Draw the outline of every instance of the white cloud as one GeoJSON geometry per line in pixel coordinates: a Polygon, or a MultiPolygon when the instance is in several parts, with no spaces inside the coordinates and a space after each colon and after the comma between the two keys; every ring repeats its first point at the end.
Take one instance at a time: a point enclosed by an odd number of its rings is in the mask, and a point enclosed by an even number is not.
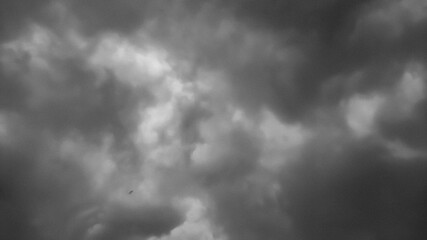
{"type": "Polygon", "coordinates": [[[390,121],[399,121],[405,119],[410,118],[414,112],[414,109],[419,102],[425,98],[425,70],[421,64],[415,63],[411,63],[407,65],[405,70],[402,75],[400,80],[392,90],[387,94],[385,104],[381,110],[380,114],[383,120],[390,121]]]}
{"type": "Polygon", "coordinates": [[[360,95],[352,96],[345,105],[345,116],[348,126],[356,137],[363,137],[367,136],[371,134],[375,131],[375,123],[377,114],[383,104],[385,100],[383,96],[377,95],[366,96],[360,95]]]}
{"type": "Polygon", "coordinates": [[[423,68],[419,65],[409,65],[404,73],[400,82],[397,88],[396,100],[398,107],[404,115],[410,114],[415,104],[424,98],[425,91],[424,86],[424,72],[423,68]]]}
{"type": "MultiPolygon", "coordinates": [[[[114,72],[119,80],[126,82],[135,86],[139,86],[156,81],[158,77],[163,77],[171,71],[171,67],[167,60],[167,56],[166,52],[149,44],[141,44],[142,46],[137,45],[132,43],[129,39],[125,39],[117,35],[110,34],[101,37],[92,55],[90,56],[89,61],[92,67],[96,69],[101,75],[105,74],[104,69],[108,69],[114,72]]],[[[144,39],[140,39],[140,41],[144,41],[144,39]]]]}
{"type": "Polygon", "coordinates": [[[169,235],[162,237],[152,237],[147,240],[224,240],[225,238],[221,234],[218,228],[211,223],[207,217],[207,209],[204,202],[200,199],[192,197],[188,197],[181,199],[177,199],[176,203],[185,211],[185,221],[180,225],[171,231],[169,235]]]}
{"type": "Polygon", "coordinates": [[[259,127],[261,142],[263,146],[263,153],[260,161],[261,165],[271,170],[279,170],[281,166],[288,161],[297,157],[300,149],[309,138],[310,136],[310,131],[298,123],[288,124],[279,120],[271,111],[263,111],[261,121],[259,127]]]}

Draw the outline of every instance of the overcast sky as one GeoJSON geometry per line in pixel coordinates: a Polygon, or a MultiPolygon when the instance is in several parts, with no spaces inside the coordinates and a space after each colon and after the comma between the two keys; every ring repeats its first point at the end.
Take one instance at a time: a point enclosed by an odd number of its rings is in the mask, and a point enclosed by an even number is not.
{"type": "Polygon", "coordinates": [[[0,8],[0,239],[11,240],[332,240],[425,240],[427,236],[427,2],[422,0],[97,0],[1,0],[0,8]]]}

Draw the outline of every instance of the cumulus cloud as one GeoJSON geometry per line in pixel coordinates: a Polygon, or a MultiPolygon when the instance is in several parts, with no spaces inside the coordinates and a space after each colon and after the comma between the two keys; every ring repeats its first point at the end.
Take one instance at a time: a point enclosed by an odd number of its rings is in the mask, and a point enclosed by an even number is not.
{"type": "Polygon", "coordinates": [[[0,57],[0,222],[0,237],[7,239],[112,239],[178,240],[183,239],[221,240],[294,239],[425,239],[427,154],[426,95],[425,1],[411,0],[364,0],[254,1],[250,0],[108,1],[59,0],[55,1],[5,1],[1,2],[0,57]]]}

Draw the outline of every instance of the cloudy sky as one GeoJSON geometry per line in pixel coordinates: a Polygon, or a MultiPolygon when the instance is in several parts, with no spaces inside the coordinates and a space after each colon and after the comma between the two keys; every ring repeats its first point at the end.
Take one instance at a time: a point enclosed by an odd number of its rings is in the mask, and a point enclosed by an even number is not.
{"type": "Polygon", "coordinates": [[[0,239],[27,240],[381,240],[427,240],[427,1],[422,0],[155,0],[2,0],[0,7],[0,239]]]}

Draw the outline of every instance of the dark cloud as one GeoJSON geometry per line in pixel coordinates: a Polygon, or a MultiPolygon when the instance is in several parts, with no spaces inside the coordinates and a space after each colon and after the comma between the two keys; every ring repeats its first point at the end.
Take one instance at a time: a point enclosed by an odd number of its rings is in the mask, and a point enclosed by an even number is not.
{"type": "Polygon", "coordinates": [[[135,29],[142,24],[144,19],[148,13],[147,7],[151,1],[126,0],[121,2],[111,1],[107,2],[101,1],[71,1],[70,3],[71,7],[79,18],[82,19],[82,24],[86,32],[92,34],[101,31],[111,31],[128,32],[135,29]]]}
{"type": "Polygon", "coordinates": [[[251,137],[243,131],[239,130],[235,130],[229,134],[232,136],[222,136],[214,141],[213,143],[207,143],[198,147],[193,154],[192,158],[193,162],[195,175],[200,179],[199,181],[209,186],[237,181],[244,176],[252,171],[259,156],[259,148],[251,137]]]}
{"type": "Polygon", "coordinates": [[[110,187],[104,192],[94,186],[93,175],[98,173],[99,165],[93,172],[88,166],[96,162],[103,165],[110,155],[96,155],[102,151],[107,134],[112,138],[111,155],[113,167],[130,175],[138,170],[142,163],[140,154],[132,140],[132,134],[137,127],[137,109],[143,104],[151,101],[150,93],[146,89],[132,87],[122,82],[111,71],[107,70],[105,77],[100,77],[89,66],[88,60],[62,38],[61,33],[53,33],[41,27],[21,35],[2,46],[1,54],[0,126],[1,130],[0,151],[0,209],[2,216],[0,236],[5,239],[82,239],[88,236],[92,239],[99,236],[89,236],[93,225],[105,226],[106,233],[97,239],[120,239],[124,237],[139,236],[146,237],[165,234],[181,222],[180,213],[168,204],[146,207],[142,210],[138,207],[110,206],[107,195],[110,187]],[[96,218],[95,215],[108,214],[105,218],[96,218]],[[96,206],[107,206],[100,211],[96,206]],[[71,54],[65,50],[71,48],[71,54]]]}
{"type": "Polygon", "coordinates": [[[421,205],[426,196],[424,173],[426,169],[425,159],[414,159],[409,162],[403,162],[399,159],[394,159],[383,149],[371,143],[363,143],[355,142],[338,154],[328,153],[324,150],[316,151],[310,151],[305,158],[289,169],[283,179],[284,192],[282,197],[284,209],[288,212],[301,239],[398,239],[410,237],[416,239],[422,239],[426,233],[420,224],[426,221],[426,209],[421,205]]]}
{"type": "Polygon", "coordinates": [[[31,125],[61,134],[76,130],[84,133],[88,136],[93,135],[98,137],[106,132],[110,132],[119,139],[125,140],[128,133],[134,130],[136,117],[133,112],[141,102],[150,102],[150,93],[141,88],[136,89],[121,83],[112,72],[108,72],[105,79],[99,79],[93,70],[89,70],[86,66],[86,59],[78,56],[67,58],[52,56],[47,56],[47,63],[50,69],[44,72],[37,72],[34,61],[40,56],[28,52],[10,51],[12,58],[16,58],[13,64],[15,69],[9,69],[3,65],[2,73],[3,81],[1,82],[2,88],[0,94],[2,109],[21,114],[31,121],[31,125]],[[55,73],[50,75],[49,71],[55,73]]]}
{"type": "MultiPolygon", "coordinates": [[[[191,59],[196,63],[194,68],[203,67],[224,70],[230,75],[230,81],[236,98],[247,108],[268,105],[285,118],[294,120],[309,117],[319,104],[335,104],[355,93],[365,93],[388,87],[394,83],[408,61],[419,60],[424,61],[425,47],[421,44],[425,38],[425,19],[411,22],[399,15],[383,21],[386,26],[378,25],[375,18],[371,20],[368,16],[387,14],[387,8],[396,8],[400,15],[412,14],[400,9],[403,2],[397,1],[387,4],[381,1],[336,1],[332,0],[318,1],[242,1],[208,1],[197,11],[182,10],[156,25],[155,35],[182,59],[191,59]],[[336,81],[337,77],[343,76],[347,77],[361,72],[364,77],[351,81],[336,81]],[[394,25],[402,25],[402,30],[396,36],[388,33],[394,25]],[[177,23],[169,19],[174,17],[181,19],[177,23]],[[334,90],[324,92],[326,86],[334,90]]],[[[416,3],[409,3],[411,9],[416,7],[416,3]]]]}
{"type": "Polygon", "coordinates": [[[30,142],[31,145],[23,144],[19,149],[15,150],[1,148],[1,194],[0,198],[2,213],[4,213],[3,222],[0,233],[3,238],[26,239],[32,238],[39,239],[48,239],[60,237],[67,232],[67,225],[75,215],[84,205],[92,201],[92,197],[87,186],[86,177],[78,166],[64,160],[56,159],[45,159],[41,156],[43,147],[40,143],[30,142]]]}
{"type": "Polygon", "coordinates": [[[396,1],[362,0],[256,1],[248,0],[226,1],[90,1],[73,0],[69,1],[5,1],[1,3],[0,138],[0,217],[0,239],[130,239],[134,238],[173,239],[191,234],[195,224],[210,232],[216,226],[229,239],[392,239],[425,239],[427,188],[425,72],[411,69],[412,63],[425,70],[427,5],[418,0],[396,1]],[[175,205],[185,197],[196,199],[207,214],[184,212],[175,205]],[[156,57],[164,50],[166,58],[156,57]]]}
{"type": "MultiPolygon", "coordinates": [[[[388,48],[383,49],[369,46],[374,41],[364,42],[351,42],[351,38],[359,17],[370,1],[290,1],[261,3],[256,1],[242,1],[236,7],[236,11],[241,13],[247,21],[256,25],[263,29],[272,27],[274,32],[278,32],[278,38],[284,38],[284,46],[279,45],[278,49],[287,47],[290,38],[293,47],[299,49],[304,59],[292,68],[293,73],[285,75],[280,72],[290,70],[271,70],[272,65],[282,69],[284,64],[270,57],[271,63],[263,65],[254,61],[255,68],[250,69],[256,73],[239,74],[235,77],[240,79],[257,78],[256,82],[266,82],[262,85],[273,86],[266,94],[271,98],[271,105],[287,118],[304,117],[308,111],[313,110],[319,102],[326,101],[330,104],[331,99],[335,102],[342,98],[335,98],[330,94],[324,95],[321,90],[324,85],[329,83],[335,76],[343,74],[351,74],[357,71],[364,71],[366,75],[362,81],[355,83],[351,93],[363,91],[377,87],[385,76],[380,76],[394,68],[394,61],[398,61],[397,56],[390,56],[388,48]]],[[[254,94],[246,93],[250,96],[254,94]]]]}
{"type": "Polygon", "coordinates": [[[294,0],[282,1],[277,1],[273,0],[262,3],[258,1],[246,0],[229,2],[231,8],[252,24],[263,27],[278,30],[293,28],[305,34],[312,34],[312,36],[317,37],[325,43],[330,41],[337,40],[341,37],[349,34],[357,19],[358,13],[372,1],[368,0],[353,0],[344,2],[335,0],[307,1],[302,2],[294,0]]]}
{"type": "Polygon", "coordinates": [[[49,4],[50,0],[37,0],[29,2],[20,0],[16,1],[8,1],[2,1],[0,5],[1,10],[0,14],[1,18],[0,23],[0,35],[1,35],[0,39],[1,41],[15,37],[24,30],[27,24],[39,19],[43,16],[43,9],[49,4]]]}
{"type": "Polygon", "coordinates": [[[425,158],[413,158],[408,161],[391,156],[387,150],[375,141],[347,141],[326,143],[317,141],[308,146],[302,158],[285,166],[279,178],[281,189],[278,195],[258,194],[257,186],[246,177],[241,178],[239,182],[217,185],[210,190],[215,202],[214,219],[222,226],[232,239],[281,239],[285,238],[294,239],[400,239],[404,238],[423,239],[427,234],[423,226],[427,220],[427,210],[423,203],[427,196],[425,178],[427,167],[425,158]]]}
{"type": "Polygon", "coordinates": [[[2,71],[0,76],[2,77],[0,94],[1,100],[0,99],[2,109],[16,109],[23,108],[25,104],[25,98],[27,94],[22,82],[15,76],[10,76],[12,75],[7,74],[2,71]]]}
{"type": "Polygon", "coordinates": [[[107,204],[104,210],[96,208],[106,204],[101,195],[97,194],[91,188],[90,177],[85,169],[69,159],[44,159],[39,155],[44,153],[35,153],[31,151],[22,154],[22,145],[18,152],[2,148],[0,153],[1,158],[0,199],[0,208],[2,215],[2,225],[0,229],[0,235],[6,239],[81,239],[89,235],[93,239],[120,239],[133,236],[153,236],[165,234],[181,222],[181,215],[177,210],[167,205],[142,207],[132,206],[112,206],[107,204]],[[97,226],[102,226],[102,231],[95,234],[90,231],[97,226]],[[103,217],[94,217],[98,215],[103,217]]]}
{"type": "Polygon", "coordinates": [[[169,206],[156,206],[145,209],[137,209],[118,206],[120,207],[112,207],[112,210],[106,216],[105,230],[100,232],[98,236],[95,236],[95,239],[121,239],[136,236],[144,237],[153,236],[159,236],[167,233],[182,221],[180,214],[174,209],[169,206]]]}
{"type": "Polygon", "coordinates": [[[191,1],[177,1],[171,2],[162,0],[158,1],[148,0],[127,0],[118,2],[114,1],[107,2],[98,0],[90,1],[74,0],[69,3],[70,10],[79,18],[82,30],[85,34],[92,35],[99,33],[111,31],[123,34],[130,34],[139,29],[140,27],[150,23],[150,21],[155,21],[170,17],[171,12],[176,8],[180,8],[183,6],[186,8],[192,6],[191,1]]]}
{"type": "Polygon", "coordinates": [[[262,199],[256,199],[253,193],[255,187],[251,186],[251,182],[246,184],[233,184],[216,186],[212,191],[214,195],[215,205],[212,215],[220,225],[226,231],[230,238],[238,240],[243,239],[281,239],[285,238],[292,239],[293,235],[291,222],[287,214],[282,211],[276,202],[267,196],[263,196],[262,199]]]}
{"type": "Polygon", "coordinates": [[[427,137],[426,133],[427,127],[426,122],[427,118],[426,105],[427,104],[426,99],[417,103],[413,112],[410,116],[404,119],[398,120],[389,119],[383,118],[380,121],[380,127],[382,131],[387,138],[399,140],[412,147],[416,149],[424,149],[427,145],[427,137]]]}

